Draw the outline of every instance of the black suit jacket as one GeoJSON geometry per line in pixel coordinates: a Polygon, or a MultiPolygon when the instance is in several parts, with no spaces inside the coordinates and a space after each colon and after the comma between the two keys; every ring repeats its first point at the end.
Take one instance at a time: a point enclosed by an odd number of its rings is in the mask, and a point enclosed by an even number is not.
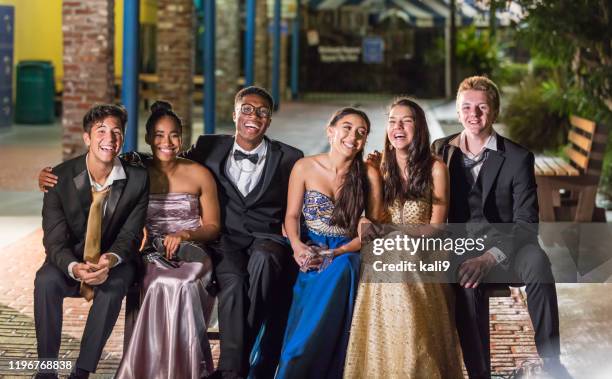
{"type": "MultiPolygon", "coordinates": [[[[92,201],[91,186],[86,168],[85,155],[64,162],[53,168],[53,173],[59,177],[57,185],[48,189],[44,196],[42,213],[44,234],[43,241],[48,261],[55,265],[68,275],[68,265],[74,261],[82,262],[89,209],[92,201]]],[[[138,260],[137,253],[142,237],[148,202],[149,184],[148,174],[145,168],[131,166],[121,161],[126,174],[126,179],[115,181],[108,196],[102,223],[101,253],[112,252],[120,256],[123,262],[129,263],[138,260]]]]}
{"type": "Polygon", "coordinates": [[[225,165],[234,143],[234,137],[229,135],[201,135],[197,141],[183,156],[199,163],[210,169],[216,180],[220,204],[222,225],[221,245],[224,250],[242,249],[250,245],[254,238],[264,238],[282,241],[282,226],[286,210],[288,183],[291,171],[296,161],[303,157],[303,153],[295,148],[275,140],[264,137],[268,144],[267,161],[261,179],[262,183],[255,188],[257,194],[250,194],[247,198],[243,197],[225,174],[225,165]]]}
{"type": "MultiPolygon", "coordinates": [[[[526,244],[537,242],[538,205],[537,192],[534,170],[534,155],[523,147],[497,134],[497,151],[490,151],[488,156],[480,171],[483,189],[482,208],[483,214],[487,222],[493,224],[512,224],[495,228],[499,231],[501,227],[502,232],[495,235],[490,244],[495,245],[501,249],[507,257],[511,258],[516,251],[526,244]]],[[[459,134],[455,134],[435,141],[432,146],[433,153],[442,159],[448,166],[451,178],[450,186],[451,190],[448,223],[463,223],[468,221],[469,213],[466,209],[468,205],[463,201],[456,201],[461,197],[461,191],[470,191],[464,184],[453,180],[458,170],[463,170],[460,163],[461,153],[459,146],[459,134]]]]}

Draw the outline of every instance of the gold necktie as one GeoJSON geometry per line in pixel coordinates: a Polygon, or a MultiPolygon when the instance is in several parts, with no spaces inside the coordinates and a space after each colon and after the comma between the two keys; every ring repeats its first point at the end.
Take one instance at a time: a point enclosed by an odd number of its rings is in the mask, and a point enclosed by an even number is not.
{"type": "MultiPolygon", "coordinates": [[[[101,228],[103,209],[104,200],[109,193],[110,187],[106,189],[98,192],[92,190],[92,195],[93,199],[91,205],[88,217],[84,251],[84,261],[97,264],[100,257],[101,241],[102,228],[101,228]]],[[[88,301],[93,300],[94,293],[93,288],[89,285],[81,281],[80,294],[88,301]]]]}

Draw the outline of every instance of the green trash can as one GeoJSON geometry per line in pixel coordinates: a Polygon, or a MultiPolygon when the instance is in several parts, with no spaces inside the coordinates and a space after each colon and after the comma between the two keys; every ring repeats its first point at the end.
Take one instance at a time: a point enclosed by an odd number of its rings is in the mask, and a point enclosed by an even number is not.
{"type": "Polygon", "coordinates": [[[55,93],[54,84],[54,72],[52,63],[49,61],[22,61],[18,63],[16,73],[16,91],[15,122],[29,124],[51,124],[54,120],[54,97],[55,93]]]}

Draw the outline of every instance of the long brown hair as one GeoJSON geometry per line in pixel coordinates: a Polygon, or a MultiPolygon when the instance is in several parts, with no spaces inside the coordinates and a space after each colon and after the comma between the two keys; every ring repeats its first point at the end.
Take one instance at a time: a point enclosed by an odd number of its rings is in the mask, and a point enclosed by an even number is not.
{"type": "Polygon", "coordinates": [[[426,118],[423,109],[415,102],[409,98],[401,97],[394,100],[389,107],[389,111],[398,106],[406,106],[412,110],[415,128],[412,140],[408,146],[407,166],[409,177],[407,181],[403,180],[396,157],[395,150],[390,141],[386,132],[381,168],[385,189],[383,197],[385,206],[391,206],[396,199],[403,203],[406,200],[426,197],[431,188],[432,180],[432,168],[434,159],[430,151],[430,141],[426,118]]]}
{"type": "MultiPolygon", "coordinates": [[[[366,168],[363,159],[363,148],[353,159],[349,168],[342,181],[333,212],[330,220],[330,224],[345,228],[355,235],[357,232],[357,227],[362,213],[365,208],[366,200],[369,188],[366,172],[366,168]]],[[[335,126],[339,120],[348,115],[356,115],[362,118],[366,122],[368,135],[370,131],[370,121],[365,112],[351,107],[346,107],[336,111],[329,121],[328,126],[335,126]]]]}

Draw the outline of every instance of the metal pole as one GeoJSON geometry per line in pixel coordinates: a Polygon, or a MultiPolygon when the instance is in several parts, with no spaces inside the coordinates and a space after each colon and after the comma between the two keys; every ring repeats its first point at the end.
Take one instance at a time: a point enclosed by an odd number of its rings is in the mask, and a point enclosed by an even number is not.
{"type": "Polygon", "coordinates": [[[300,0],[296,0],[296,11],[295,18],[293,23],[292,40],[291,68],[291,87],[292,99],[294,100],[298,98],[299,82],[299,70],[300,28],[300,0]]]}
{"type": "Polygon", "coordinates": [[[215,47],[215,19],[216,15],[215,4],[215,0],[204,0],[204,25],[203,42],[204,86],[204,99],[203,103],[204,123],[204,134],[215,134],[215,47]]]}
{"type": "Polygon", "coordinates": [[[445,81],[445,92],[446,98],[452,98],[456,89],[455,87],[457,82],[456,75],[457,75],[456,68],[456,24],[455,20],[456,14],[456,0],[450,0],[449,9],[449,19],[446,23],[445,36],[445,81]]]}
{"type": "Polygon", "coordinates": [[[457,83],[457,64],[456,57],[457,39],[456,16],[456,0],[450,0],[450,57],[450,83],[452,87],[453,93],[456,89],[457,83]]]}
{"type": "Polygon", "coordinates": [[[274,5],[273,34],[273,47],[272,82],[272,96],[275,104],[274,105],[275,110],[279,109],[280,103],[280,45],[281,23],[281,0],[275,0],[274,5]]]}
{"type": "Polygon", "coordinates": [[[121,96],[122,102],[128,113],[128,118],[123,149],[123,152],[136,151],[138,146],[138,91],[139,75],[138,60],[139,48],[139,1],[133,1],[125,0],[124,5],[123,53],[122,93],[121,96]]]}
{"type": "Polygon", "coordinates": [[[246,22],[245,45],[245,57],[244,61],[245,79],[245,86],[251,86],[254,82],[254,61],[255,39],[256,0],[247,0],[246,13],[246,22]]]}

